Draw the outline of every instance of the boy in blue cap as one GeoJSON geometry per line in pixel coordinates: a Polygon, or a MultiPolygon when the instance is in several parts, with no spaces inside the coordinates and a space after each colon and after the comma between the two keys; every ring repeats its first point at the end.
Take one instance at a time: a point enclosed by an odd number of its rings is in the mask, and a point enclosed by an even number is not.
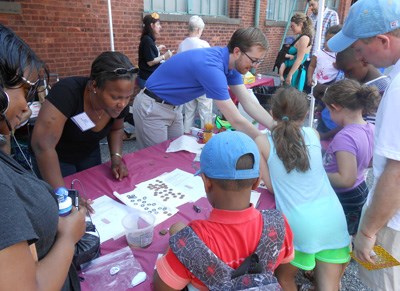
{"type": "Polygon", "coordinates": [[[279,264],[289,262],[293,257],[293,238],[291,230],[286,220],[281,213],[274,210],[270,210],[263,214],[250,203],[250,194],[252,189],[256,189],[260,181],[259,177],[260,157],[257,146],[251,138],[243,133],[236,131],[226,131],[218,134],[211,138],[203,149],[200,159],[200,169],[197,174],[201,175],[209,202],[213,208],[208,219],[191,221],[188,226],[170,238],[170,248],[164,256],[158,260],[156,264],[157,268],[154,279],[154,290],[180,290],[190,283],[200,290],[204,290],[205,286],[210,287],[204,278],[199,279],[186,267],[189,263],[191,270],[202,268],[215,279],[221,272],[213,272],[213,266],[209,260],[205,259],[204,252],[194,259],[189,256],[183,256],[179,254],[181,245],[186,245],[189,251],[195,252],[198,248],[192,247],[193,239],[187,239],[181,235],[186,231],[192,230],[197,237],[221,260],[231,268],[236,269],[241,265],[244,260],[254,253],[262,237],[280,237],[281,243],[274,248],[268,248],[267,252],[271,259],[264,268],[273,272],[279,264]],[[282,220],[281,228],[274,226],[272,221],[282,220]]]}
{"type": "MultiPolygon", "coordinates": [[[[352,45],[357,57],[360,57],[376,67],[393,67],[389,75],[391,82],[384,93],[377,112],[375,127],[375,145],[373,159],[374,183],[363,209],[364,213],[354,243],[354,253],[359,259],[373,263],[375,259],[372,249],[375,244],[382,246],[398,260],[400,260],[400,189],[399,185],[400,177],[400,132],[398,128],[400,102],[400,0],[360,0],[351,7],[349,14],[341,32],[337,34],[328,42],[328,46],[334,51],[341,51],[352,45]]],[[[374,290],[397,290],[400,285],[400,266],[372,271],[360,268],[360,279],[374,290]]]]}

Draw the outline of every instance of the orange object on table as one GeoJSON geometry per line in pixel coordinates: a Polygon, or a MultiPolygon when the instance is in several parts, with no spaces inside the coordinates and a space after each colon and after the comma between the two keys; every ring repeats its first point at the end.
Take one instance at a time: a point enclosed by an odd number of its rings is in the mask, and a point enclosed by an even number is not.
{"type": "Polygon", "coordinates": [[[211,131],[204,131],[203,136],[203,142],[204,144],[208,142],[211,138],[213,136],[213,132],[211,131]]]}

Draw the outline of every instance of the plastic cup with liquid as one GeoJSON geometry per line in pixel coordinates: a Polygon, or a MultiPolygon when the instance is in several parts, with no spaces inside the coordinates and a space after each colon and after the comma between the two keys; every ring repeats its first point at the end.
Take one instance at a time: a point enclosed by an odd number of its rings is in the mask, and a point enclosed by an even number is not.
{"type": "Polygon", "coordinates": [[[203,139],[204,143],[208,142],[209,138],[210,140],[213,135],[214,127],[214,116],[211,111],[210,113],[207,113],[204,118],[204,128],[203,139]]]}
{"type": "Polygon", "coordinates": [[[122,224],[124,228],[127,241],[129,246],[135,248],[143,248],[147,247],[152,243],[155,220],[155,216],[153,214],[135,209],[127,214],[122,220],[122,224]]]}

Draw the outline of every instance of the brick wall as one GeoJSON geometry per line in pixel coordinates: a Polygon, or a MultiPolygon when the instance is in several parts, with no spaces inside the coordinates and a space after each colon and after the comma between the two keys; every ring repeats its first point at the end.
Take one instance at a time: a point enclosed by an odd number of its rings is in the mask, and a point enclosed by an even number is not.
{"type": "Polygon", "coordinates": [[[340,20],[340,23],[343,24],[346,19],[346,14],[347,16],[350,9],[351,3],[351,1],[349,0],[347,1],[341,1],[341,2],[338,8],[338,12],[340,20]]]}
{"type": "MultiPolygon", "coordinates": [[[[0,22],[10,27],[28,43],[42,59],[46,61],[52,71],[57,73],[61,76],[80,75],[88,74],[91,62],[101,51],[110,50],[110,43],[107,6],[107,0],[79,0],[58,1],[46,0],[34,1],[25,0],[20,2],[22,14],[0,14],[0,22]]],[[[141,28],[141,15],[144,6],[136,3],[142,1],[123,0],[113,1],[113,19],[115,39],[115,49],[124,52],[134,61],[138,52],[132,49],[136,46],[136,36],[141,28]]]]}
{"type": "MultiPolygon", "coordinates": [[[[89,73],[91,63],[98,54],[106,50],[110,50],[110,42],[108,18],[107,0],[62,0],[58,1],[48,0],[20,0],[21,8],[21,14],[0,14],[0,22],[10,27],[28,43],[49,66],[52,72],[58,73],[60,77],[75,75],[85,75],[89,73]]],[[[124,53],[131,59],[133,63],[137,64],[137,52],[141,30],[141,20],[143,16],[143,0],[119,0],[112,3],[114,38],[115,49],[124,53]]],[[[222,21],[210,18],[206,19],[206,28],[202,37],[212,45],[225,46],[231,35],[237,28],[254,25],[255,6],[256,0],[230,0],[228,9],[230,17],[237,21],[222,21]]],[[[281,42],[284,26],[272,26],[265,23],[267,1],[261,1],[259,26],[267,35],[270,45],[265,61],[257,71],[262,73],[271,70],[281,42]]],[[[165,44],[168,48],[176,50],[179,44],[187,34],[186,25],[188,17],[179,16],[169,17],[161,15],[162,35],[157,41],[158,44],[165,44]]],[[[340,5],[343,13],[347,11],[349,5],[340,5]]],[[[342,0],[347,3],[351,0],[342,0]]]]}

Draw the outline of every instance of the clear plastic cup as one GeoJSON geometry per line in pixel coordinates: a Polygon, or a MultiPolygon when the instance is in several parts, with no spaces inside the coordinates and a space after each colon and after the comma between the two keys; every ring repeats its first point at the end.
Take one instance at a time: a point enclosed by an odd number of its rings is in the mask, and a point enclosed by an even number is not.
{"type": "Polygon", "coordinates": [[[215,117],[212,112],[210,112],[206,114],[204,118],[204,129],[203,138],[203,142],[206,143],[210,140],[213,135],[215,119],[215,117]]]}
{"type": "Polygon", "coordinates": [[[135,209],[131,212],[126,215],[122,220],[122,224],[124,228],[127,241],[129,246],[135,248],[143,248],[147,247],[152,243],[153,237],[153,233],[155,220],[155,216],[153,214],[135,209]]]}

